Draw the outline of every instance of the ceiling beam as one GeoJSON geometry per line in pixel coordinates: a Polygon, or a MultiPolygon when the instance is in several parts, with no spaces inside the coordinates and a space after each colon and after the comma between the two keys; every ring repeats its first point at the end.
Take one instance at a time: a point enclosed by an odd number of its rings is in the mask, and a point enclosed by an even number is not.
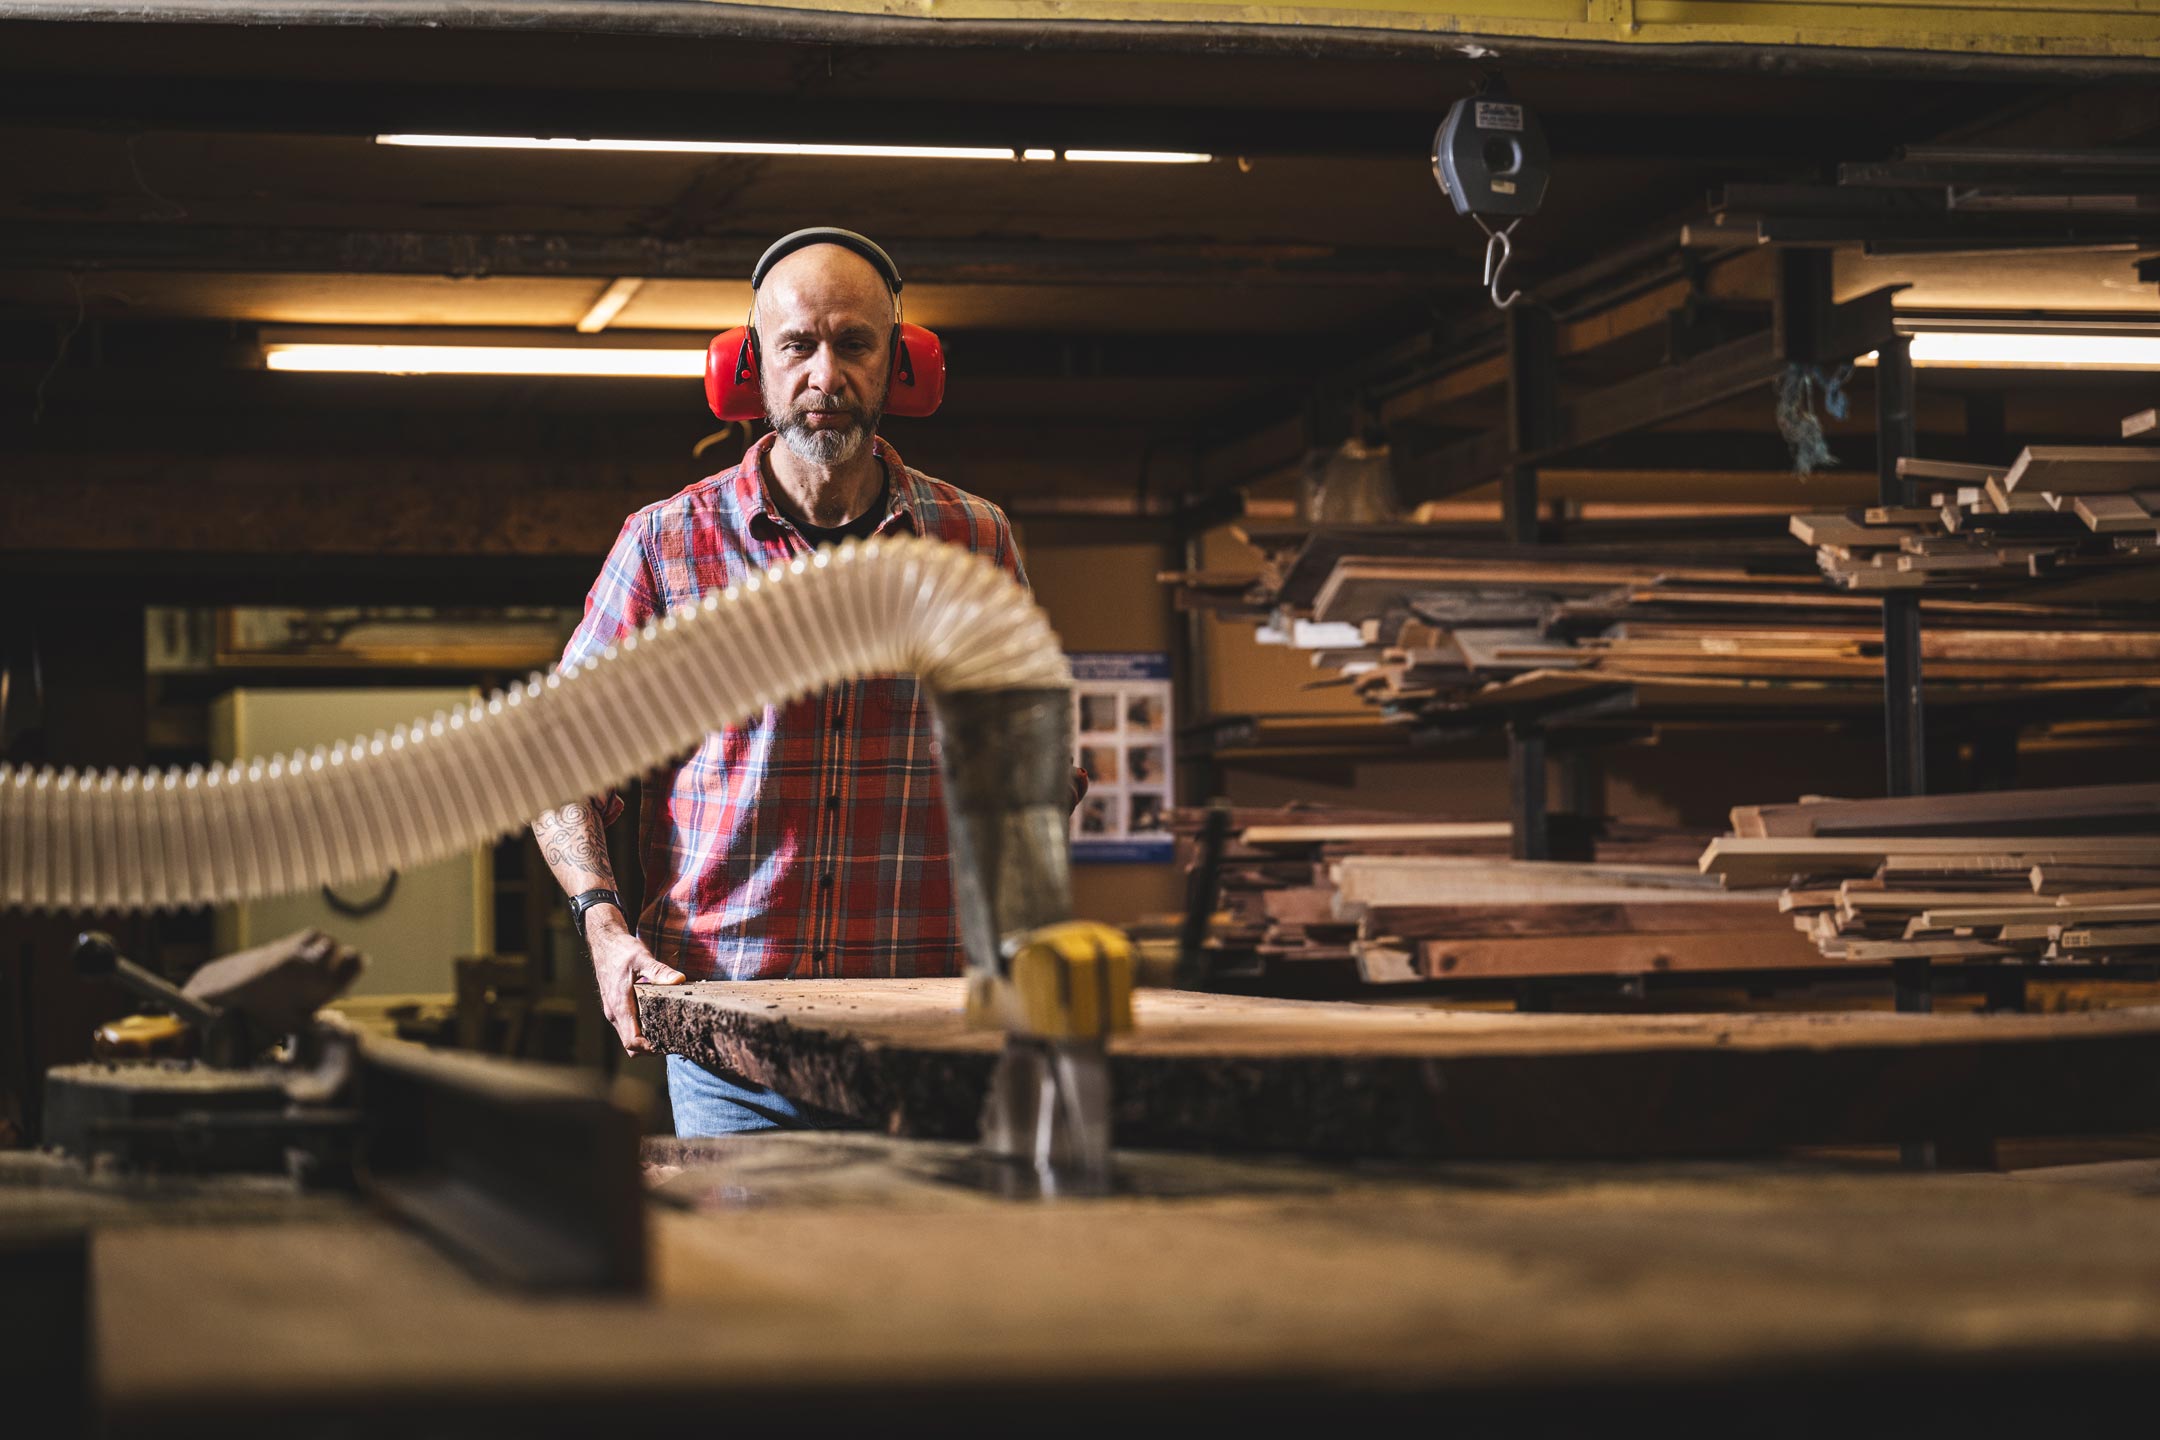
{"type": "Polygon", "coordinates": [[[1961,78],[2038,76],[2054,81],[2152,73],[2153,59],[2140,53],[2067,55],[2050,46],[2033,53],[1982,54],[1966,43],[1940,51],[1917,49],[1889,34],[1881,47],[1721,43],[1694,36],[1686,43],[1497,34],[1449,27],[1430,30],[1370,25],[1027,17],[972,20],[928,14],[884,15],[766,6],[615,0],[258,0],[243,6],[228,0],[0,0],[0,23],[18,20],[62,24],[330,29],[407,28],[428,34],[511,32],[755,42],[764,45],[1147,53],[1419,60],[1464,68],[1476,62],[1565,62],[1588,67],[1739,70],[1765,74],[1953,75],[1961,78]]]}
{"type": "MultiPolygon", "coordinates": [[[[136,77],[119,87],[98,76],[23,72],[0,78],[0,123],[121,133],[150,130],[356,137],[408,133],[1033,147],[1199,151],[1225,157],[1366,157],[1393,160],[1428,158],[1446,103],[1411,110],[1321,109],[1279,105],[1038,104],[923,97],[902,104],[791,92],[736,92],[718,108],[710,92],[318,83],[250,77],[244,84],[205,78],[136,77]]],[[[1829,158],[1880,151],[1884,137],[1877,117],[1864,111],[1811,115],[1803,126],[1783,114],[1722,116],[1714,126],[1691,113],[1592,113],[1544,106],[1538,114],[1555,154],[1566,160],[1616,157],[1739,164],[1829,158]]]]}
{"type": "MultiPolygon", "coordinates": [[[[417,231],[155,223],[49,222],[0,225],[0,269],[111,270],[601,278],[625,277],[745,281],[770,235],[707,235],[686,239],[587,233],[417,231]]],[[[1435,247],[1342,247],[1316,244],[929,238],[889,237],[883,241],[911,283],[959,285],[1176,285],[1382,288],[1461,286],[1459,261],[1435,247]]]]}

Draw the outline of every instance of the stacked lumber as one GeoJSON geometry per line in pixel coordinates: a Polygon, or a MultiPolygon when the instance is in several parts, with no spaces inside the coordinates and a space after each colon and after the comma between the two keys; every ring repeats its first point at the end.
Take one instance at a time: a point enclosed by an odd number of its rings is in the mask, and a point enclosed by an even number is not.
{"type": "MultiPolygon", "coordinates": [[[[1257,640],[1301,650],[1387,720],[1436,733],[1495,726],[1520,713],[1578,712],[1586,723],[1809,713],[1870,714],[1880,710],[1882,674],[1879,596],[1827,587],[1796,548],[1753,522],[1694,539],[1640,533],[1625,542],[1607,525],[1579,543],[1510,547],[1438,527],[1271,528],[1245,531],[1265,561],[1241,592],[1220,572],[1173,573],[1182,604],[1255,624],[1257,640]]],[[[1930,705],[1985,704],[2044,693],[2058,711],[2160,685],[2160,588],[2147,600],[1973,592],[1930,598],[1921,659],[1930,705]]],[[[1865,512],[1838,522],[1861,526],[1890,512],[1865,512]]]]}
{"type": "MultiPolygon", "coordinates": [[[[1217,874],[1216,914],[1206,946],[1213,977],[1354,978],[1371,984],[1777,970],[1818,966],[1821,961],[1778,914],[1775,888],[1738,894],[1690,864],[1701,841],[1675,829],[1597,821],[1596,863],[1520,862],[1507,858],[1511,835],[1507,822],[1411,820],[1381,812],[1300,807],[1233,811],[1217,874]]],[[[1207,812],[1173,811],[1172,829],[1191,846],[1207,812]]]]}
{"type": "Polygon", "coordinates": [[[1734,834],[1712,842],[1701,858],[1700,871],[1736,887],[1786,886],[1777,903],[1826,960],[1864,964],[1916,960],[1944,963],[2103,963],[2160,961],[2160,785],[2125,785],[1870,801],[1807,799],[1792,805],[1745,807],[1733,811],[1734,834]]]}
{"type": "Polygon", "coordinates": [[[1806,969],[1820,964],[1811,946],[1799,942],[1777,912],[1775,890],[1736,891],[1688,866],[1358,857],[1332,864],[1333,914],[1357,927],[1348,944],[1367,983],[1482,980],[1806,969]]]}
{"type": "Polygon", "coordinates": [[[1823,574],[1846,590],[1873,592],[1914,589],[1973,589],[2086,578],[2149,567],[2160,555],[2160,447],[2118,446],[2028,446],[2007,467],[1902,459],[1899,473],[1910,480],[1940,484],[1926,505],[1793,515],[1791,533],[1815,550],[1823,574]]]}
{"type": "MultiPolygon", "coordinates": [[[[1506,857],[1512,843],[1508,821],[1421,821],[1393,812],[1330,807],[1293,806],[1271,809],[1247,807],[1232,810],[1216,876],[1213,922],[1207,942],[1211,973],[1218,978],[1289,972],[1316,974],[1353,967],[1356,924],[1335,917],[1330,864],[1355,853],[1413,856],[1506,857]]],[[[1195,864],[1197,839],[1208,813],[1200,809],[1174,809],[1168,820],[1187,866],[1195,864]]]]}

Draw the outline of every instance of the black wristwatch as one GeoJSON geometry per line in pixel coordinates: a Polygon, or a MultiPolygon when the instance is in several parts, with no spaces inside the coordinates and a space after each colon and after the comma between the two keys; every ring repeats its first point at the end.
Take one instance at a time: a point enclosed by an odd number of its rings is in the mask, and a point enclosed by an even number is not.
{"type": "MultiPolygon", "coordinates": [[[[593,907],[604,904],[615,906],[619,910],[623,909],[619,895],[611,888],[594,888],[570,897],[568,904],[580,941],[586,943],[586,914],[593,907]]],[[[629,922],[625,911],[625,923],[629,922]]]]}

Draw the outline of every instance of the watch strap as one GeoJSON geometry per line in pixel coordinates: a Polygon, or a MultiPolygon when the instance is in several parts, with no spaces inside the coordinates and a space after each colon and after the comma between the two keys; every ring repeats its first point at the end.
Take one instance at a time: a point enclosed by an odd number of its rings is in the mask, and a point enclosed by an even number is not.
{"type": "MultiPolygon", "coordinates": [[[[581,942],[586,940],[586,914],[593,907],[604,904],[614,905],[618,910],[624,910],[618,892],[605,887],[586,890],[570,898],[568,903],[573,922],[581,942]]],[[[625,910],[625,921],[629,924],[629,918],[625,910]]]]}

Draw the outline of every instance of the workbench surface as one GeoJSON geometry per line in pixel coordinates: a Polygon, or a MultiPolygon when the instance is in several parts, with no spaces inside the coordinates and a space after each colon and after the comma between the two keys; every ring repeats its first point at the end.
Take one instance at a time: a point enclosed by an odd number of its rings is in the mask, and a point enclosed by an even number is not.
{"type": "Polygon", "coordinates": [[[1668,1422],[1719,1400],[1753,1401],[1749,1433],[1773,1432],[1851,1406],[1926,1395],[1926,1413],[2006,1415],[2032,1390],[2058,1420],[2122,1386],[2149,1386],[2160,1356],[2160,1161],[2136,1161],[2019,1176],[1862,1173],[1796,1165],[1328,1167],[1159,1155],[1121,1156],[1128,1193],[1098,1201],[1017,1201],[978,1189],[980,1162],[967,1147],[854,1134],[796,1134],[649,1145],[655,1292],[648,1301],[524,1298],[478,1284],[413,1235],[357,1210],[223,1224],[213,1215],[100,1229],[93,1244],[99,1386],[114,1433],[309,1433],[276,1417],[288,1411],[437,1422],[453,1433],[613,1433],[688,1420],[787,1423],[792,1434],[918,1421],[950,1432],[1026,1416],[1033,1431],[1171,1417],[1182,1404],[1214,1420],[1484,1418],[1520,1429],[1615,1423],[1633,1404],[1668,1422]]]}

